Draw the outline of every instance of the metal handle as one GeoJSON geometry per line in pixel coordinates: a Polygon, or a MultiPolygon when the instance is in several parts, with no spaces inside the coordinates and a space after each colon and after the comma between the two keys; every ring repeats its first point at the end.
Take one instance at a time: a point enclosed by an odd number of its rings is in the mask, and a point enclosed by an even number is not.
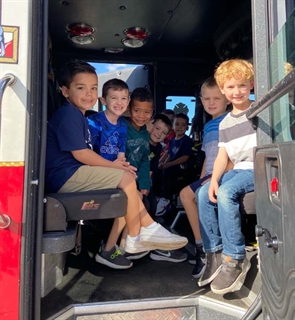
{"type": "MultiPolygon", "coordinates": [[[[2,102],[4,93],[7,86],[12,86],[16,81],[16,77],[12,74],[9,73],[5,75],[0,79],[0,116],[1,118],[2,110],[2,102]]],[[[0,133],[1,131],[1,126],[2,120],[0,117],[0,133]]]]}
{"type": "Polygon", "coordinates": [[[4,229],[8,228],[11,222],[11,220],[9,216],[5,214],[0,213],[0,229],[4,229]]]}
{"type": "MultiPolygon", "coordinates": [[[[1,117],[2,113],[2,102],[4,93],[7,86],[12,86],[16,81],[16,77],[12,74],[9,73],[9,74],[4,75],[0,80],[0,133],[1,131],[1,125],[2,121],[1,117]]],[[[10,226],[11,221],[10,217],[8,215],[0,213],[0,229],[3,229],[8,228],[9,224],[10,226]]],[[[0,138],[0,143],[1,141],[1,136],[0,138]]]]}

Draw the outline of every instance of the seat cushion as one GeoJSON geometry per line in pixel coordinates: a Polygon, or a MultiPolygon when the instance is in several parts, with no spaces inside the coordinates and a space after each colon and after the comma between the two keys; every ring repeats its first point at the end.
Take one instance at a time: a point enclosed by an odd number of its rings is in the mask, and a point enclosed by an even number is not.
{"type": "Polygon", "coordinates": [[[240,210],[242,214],[249,214],[253,215],[256,214],[255,207],[255,196],[254,191],[252,192],[250,192],[241,196],[240,201],[240,210]]]}
{"type": "Polygon", "coordinates": [[[44,231],[54,231],[65,230],[67,226],[67,221],[91,220],[115,218],[124,216],[127,212],[127,196],[121,189],[105,189],[103,190],[82,192],[70,193],[64,193],[46,194],[44,201],[45,204],[44,231]]]}

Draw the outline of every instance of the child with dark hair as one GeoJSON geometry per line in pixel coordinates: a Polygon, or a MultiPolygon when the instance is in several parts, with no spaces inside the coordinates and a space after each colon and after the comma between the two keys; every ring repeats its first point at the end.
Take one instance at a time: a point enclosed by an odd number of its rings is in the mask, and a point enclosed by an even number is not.
{"type": "Polygon", "coordinates": [[[147,131],[146,124],[150,121],[153,114],[153,96],[150,90],[143,87],[136,88],[131,94],[129,106],[130,117],[123,118],[124,123],[127,125],[126,158],[131,165],[137,168],[137,181],[138,189],[141,193],[143,195],[147,196],[150,189],[150,182],[149,143],[149,132],[147,131]]]}
{"type": "Polygon", "coordinates": [[[98,79],[94,68],[85,61],[70,61],[63,69],[61,83],[63,95],[68,101],[62,105],[48,122],[46,160],[45,182],[46,192],[50,193],[61,192],[75,192],[113,188],[120,188],[127,194],[127,213],[125,218],[128,229],[125,247],[126,252],[137,253],[157,249],[177,249],[187,244],[187,239],[173,234],[155,222],[149,215],[139,197],[136,186],[134,168],[123,158],[119,157],[114,161],[110,161],[100,156],[92,150],[91,137],[85,112],[93,107],[98,98],[98,79]]]}
{"type": "MultiPolygon", "coordinates": [[[[168,155],[170,141],[174,138],[175,138],[175,133],[173,129],[171,129],[169,133],[164,140],[162,144],[163,148],[162,147],[161,157],[164,157],[160,160],[163,162],[165,161],[168,155]]],[[[170,119],[170,120],[172,124],[175,116],[175,112],[171,109],[163,109],[161,113],[165,115],[170,119]]]]}
{"type": "Polygon", "coordinates": [[[187,115],[183,113],[179,113],[175,115],[173,123],[173,128],[175,132],[175,138],[172,139],[169,146],[168,156],[164,162],[159,164],[159,168],[162,169],[161,179],[162,181],[161,185],[162,187],[159,202],[158,200],[156,215],[159,216],[163,215],[166,211],[167,206],[168,206],[175,187],[179,179],[183,175],[183,171],[192,153],[193,141],[184,133],[188,130],[189,119],[187,115]]]}
{"type": "Polygon", "coordinates": [[[106,159],[113,161],[120,157],[125,157],[125,146],[126,142],[127,128],[122,119],[120,118],[122,111],[127,109],[129,102],[129,89],[127,83],[120,79],[109,79],[103,86],[102,91],[101,103],[106,106],[106,110],[101,112],[96,113],[88,117],[88,122],[92,140],[93,150],[106,159]]]}
{"type": "MultiPolygon", "coordinates": [[[[172,124],[169,118],[164,114],[156,114],[153,119],[153,126],[150,132],[150,153],[149,157],[150,161],[151,187],[148,197],[150,203],[150,207],[149,212],[152,217],[155,215],[157,207],[157,200],[155,195],[153,191],[153,180],[154,176],[159,170],[158,166],[159,166],[160,155],[162,150],[162,146],[161,143],[169,133],[172,129],[172,124]]],[[[187,254],[179,250],[167,251],[159,250],[155,250],[150,253],[150,259],[157,261],[165,261],[177,263],[185,261],[187,258],[187,254]]]]}

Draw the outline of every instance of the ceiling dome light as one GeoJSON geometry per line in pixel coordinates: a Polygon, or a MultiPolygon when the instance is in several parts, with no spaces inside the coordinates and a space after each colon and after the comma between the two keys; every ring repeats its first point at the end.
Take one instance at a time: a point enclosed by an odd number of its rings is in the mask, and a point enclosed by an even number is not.
{"type": "Polygon", "coordinates": [[[122,42],[126,47],[133,48],[138,48],[143,46],[144,44],[144,40],[136,39],[134,39],[126,38],[122,40],[122,42]]]}
{"type": "Polygon", "coordinates": [[[106,53],[120,53],[124,51],[124,49],[122,48],[105,48],[104,51],[106,53]]]}
{"type": "Polygon", "coordinates": [[[94,40],[95,39],[91,36],[69,36],[70,39],[75,43],[81,45],[86,45],[92,43],[94,40]]]}
{"type": "Polygon", "coordinates": [[[125,30],[124,29],[124,33],[128,38],[133,39],[143,40],[147,38],[149,34],[147,29],[140,27],[132,27],[125,30]]]}
{"type": "Polygon", "coordinates": [[[95,28],[91,26],[84,23],[74,23],[67,26],[67,28],[69,33],[74,36],[90,36],[95,32],[95,28]]]}

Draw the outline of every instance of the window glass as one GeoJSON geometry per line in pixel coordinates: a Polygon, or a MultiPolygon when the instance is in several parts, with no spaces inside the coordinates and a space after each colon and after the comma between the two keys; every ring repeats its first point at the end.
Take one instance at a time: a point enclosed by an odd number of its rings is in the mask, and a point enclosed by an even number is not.
{"type": "Polygon", "coordinates": [[[189,118],[190,123],[189,124],[189,128],[186,132],[187,135],[189,135],[191,130],[191,123],[195,114],[196,101],[196,97],[192,96],[168,96],[166,99],[166,109],[171,109],[176,113],[174,114],[181,113],[185,113],[189,118]]]}
{"type": "MultiPolygon", "coordinates": [[[[291,71],[292,71],[295,65],[295,44],[294,40],[295,30],[295,12],[294,10],[272,43],[269,50],[270,72],[270,79],[271,87],[273,86],[286,76],[291,71]]],[[[294,95],[294,89],[290,93],[273,103],[271,111],[272,113],[272,123],[273,141],[276,142],[290,141],[295,139],[295,118],[294,95]]]]}

